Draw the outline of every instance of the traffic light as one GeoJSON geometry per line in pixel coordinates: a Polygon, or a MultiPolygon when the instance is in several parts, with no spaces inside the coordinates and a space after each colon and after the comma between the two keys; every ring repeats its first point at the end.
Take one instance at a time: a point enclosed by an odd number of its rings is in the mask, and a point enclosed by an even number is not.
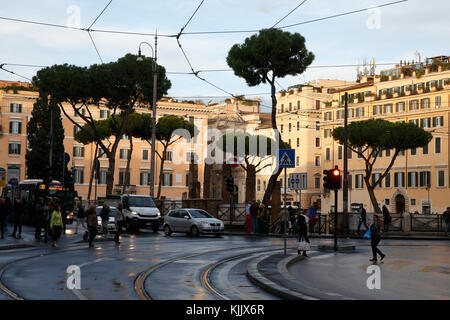
{"type": "Polygon", "coordinates": [[[233,192],[234,190],[234,179],[231,175],[230,177],[225,177],[226,189],[229,192],[233,192]]]}
{"type": "Polygon", "coordinates": [[[338,168],[338,166],[335,166],[335,168],[330,170],[324,170],[323,172],[324,176],[323,178],[324,182],[323,184],[324,188],[326,188],[332,190],[337,190],[341,188],[341,172],[338,168]]]}

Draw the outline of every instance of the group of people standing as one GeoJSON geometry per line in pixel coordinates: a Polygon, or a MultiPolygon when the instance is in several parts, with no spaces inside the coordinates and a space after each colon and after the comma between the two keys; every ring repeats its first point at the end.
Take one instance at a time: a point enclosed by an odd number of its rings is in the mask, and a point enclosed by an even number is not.
{"type": "Polygon", "coordinates": [[[246,218],[247,232],[251,234],[252,233],[268,233],[270,224],[270,215],[268,211],[266,206],[258,201],[248,201],[246,204],[246,218]]]}

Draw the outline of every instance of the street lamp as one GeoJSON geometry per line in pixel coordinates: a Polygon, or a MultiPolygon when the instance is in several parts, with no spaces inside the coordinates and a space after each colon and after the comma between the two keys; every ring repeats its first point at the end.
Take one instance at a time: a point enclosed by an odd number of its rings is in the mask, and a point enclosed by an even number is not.
{"type": "Polygon", "coordinates": [[[141,62],[144,60],[141,54],[141,44],[146,44],[152,49],[153,69],[152,67],[153,75],[153,90],[152,113],[152,126],[151,149],[151,156],[149,184],[150,184],[150,196],[154,199],[154,184],[155,186],[154,180],[155,174],[154,176],[155,162],[155,156],[156,148],[155,150],[156,138],[156,112],[157,104],[156,106],[157,84],[157,65],[156,61],[157,57],[157,36],[155,36],[155,51],[149,43],[145,42],[140,42],[138,52],[137,62],[141,62]]]}

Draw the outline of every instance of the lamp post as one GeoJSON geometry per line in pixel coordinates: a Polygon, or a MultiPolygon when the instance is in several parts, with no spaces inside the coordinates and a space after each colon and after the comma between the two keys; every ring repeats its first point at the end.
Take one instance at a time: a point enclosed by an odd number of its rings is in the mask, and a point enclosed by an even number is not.
{"type": "Polygon", "coordinates": [[[142,63],[143,59],[141,53],[141,44],[147,44],[152,50],[153,68],[153,90],[152,113],[152,133],[151,142],[150,175],[149,179],[150,189],[150,196],[154,199],[154,187],[155,183],[154,178],[155,177],[154,173],[155,169],[156,135],[156,112],[157,104],[156,106],[157,84],[157,65],[156,61],[157,57],[157,36],[155,36],[155,51],[149,43],[145,42],[141,42],[139,45],[138,56],[137,61],[142,63]]]}

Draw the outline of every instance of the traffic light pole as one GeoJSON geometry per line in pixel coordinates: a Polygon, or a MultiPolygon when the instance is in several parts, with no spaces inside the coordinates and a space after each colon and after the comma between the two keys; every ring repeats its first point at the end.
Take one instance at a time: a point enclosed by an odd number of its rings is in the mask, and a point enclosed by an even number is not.
{"type": "Polygon", "coordinates": [[[287,223],[287,168],[284,168],[284,214],[283,218],[284,222],[284,255],[286,255],[287,247],[287,235],[286,231],[287,223]]]}
{"type": "Polygon", "coordinates": [[[345,95],[344,116],[344,143],[343,148],[344,148],[343,179],[343,214],[344,234],[348,236],[349,232],[349,226],[348,205],[348,154],[347,156],[348,150],[348,134],[347,127],[348,119],[347,121],[348,115],[348,94],[346,91],[345,95]]]}
{"type": "Polygon", "coordinates": [[[338,222],[338,217],[337,219],[338,212],[337,208],[338,204],[338,191],[339,190],[335,189],[335,215],[334,220],[335,218],[334,227],[334,251],[337,252],[338,248],[338,240],[337,236],[338,222]]]}

